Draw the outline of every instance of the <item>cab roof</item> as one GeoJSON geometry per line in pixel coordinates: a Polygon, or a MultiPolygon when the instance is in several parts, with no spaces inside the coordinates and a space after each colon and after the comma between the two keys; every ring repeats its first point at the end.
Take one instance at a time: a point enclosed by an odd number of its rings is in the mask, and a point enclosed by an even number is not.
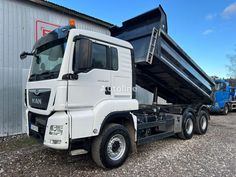
{"type": "Polygon", "coordinates": [[[86,30],[78,29],[72,29],[71,28],[70,33],[74,33],[74,35],[81,35],[92,39],[101,41],[102,42],[108,43],[113,45],[122,47],[130,49],[133,49],[133,46],[128,42],[111,36],[103,34],[96,32],[86,30]]]}

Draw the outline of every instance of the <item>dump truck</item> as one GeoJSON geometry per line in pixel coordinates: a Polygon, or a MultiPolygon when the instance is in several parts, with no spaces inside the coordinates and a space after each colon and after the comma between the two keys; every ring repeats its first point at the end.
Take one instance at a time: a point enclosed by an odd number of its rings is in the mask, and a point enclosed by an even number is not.
{"type": "Polygon", "coordinates": [[[28,128],[28,135],[41,140],[44,145],[50,148],[60,150],[67,150],[71,155],[90,154],[97,165],[104,168],[115,168],[121,166],[127,158],[130,152],[137,152],[137,145],[148,143],[172,136],[176,136],[185,140],[191,139],[194,133],[202,135],[207,132],[209,116],[208,105],[212,103],[212,88],[215,84],[208,76],[174,41],[167,33],[167,18],[162,6],[124,22],[122,27],[112,27],[110,36],[85,30],[76,29],[72,19],[69,26],[61,27],[51,32],[37,41],[30,53],[24,52],[19,56],[23,59],[29,55],[33,57],[25,92],[25,99],[28,128]],[[154,94],[152,104],[140,104],[136,97],[137,85],[154,94]],[[161,106],[156,102],[159,95],[169,103],[161,106]]]}
{"type": "Polygon", "coordinates": [[[213,105],[210,106],[210,109],[211,113],[221,113],[225,115],[226,115],[230,112],[228,111],[232,111],[236,110],[236,87],[231,87],[229,81],[222,79],[216,79],[215,82],[216,86],[213,93],[214,93],[214,101],[213,105]]]}

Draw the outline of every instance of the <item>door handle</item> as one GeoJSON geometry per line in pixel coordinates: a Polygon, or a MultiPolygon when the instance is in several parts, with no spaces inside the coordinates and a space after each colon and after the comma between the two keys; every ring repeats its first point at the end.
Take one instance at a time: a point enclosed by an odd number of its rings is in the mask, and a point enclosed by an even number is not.
{"type": "Polygon", "coordinates": [[[111,87],[105,87],[105,95],[111,95],[111,87]]]}

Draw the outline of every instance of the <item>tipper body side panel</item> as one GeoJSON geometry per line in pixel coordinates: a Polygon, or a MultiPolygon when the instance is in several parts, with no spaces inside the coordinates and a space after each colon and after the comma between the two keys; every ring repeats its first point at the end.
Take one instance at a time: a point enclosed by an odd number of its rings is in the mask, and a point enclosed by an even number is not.
{"type": "Polygon", "coordinates": [[[156,88],[158,89],[158,95],[163,98],[168,102],[180,104],[211,104],[212,100],[212,88],[215,84],[212,80],[171,38],[167,33],[167,16],[160,5],[158,8],[124,22],[122,27],[113,27],[111,30],[112,36],[128,41],[132,44],[134,48],[136,80],[136,84],[153,93],[156,88]]]}

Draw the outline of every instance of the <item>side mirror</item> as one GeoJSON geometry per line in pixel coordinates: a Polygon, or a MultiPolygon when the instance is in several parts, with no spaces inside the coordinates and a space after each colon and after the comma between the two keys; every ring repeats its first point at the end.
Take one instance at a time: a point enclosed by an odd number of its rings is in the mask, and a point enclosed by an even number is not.
{"type": "Polygon", "coordinates": [[[88,39],[84,38],[81,38],[75,41],[74,55],[73,60],[73,70],[76,74],[80,72],[83,72],[88,70],[92,67],[91,52],[91,46],[92,42],[88,39]]]}
{"type": "Polygon", "coordinates": [[[226,91],[226,84],[224,82],[223,87],[223,91],[226,91]]]}
{"type": "Polygon", "coordinates": [[[24,51],[24,53],[23,51],[20,55],[20,59],[23,60],[29,55],[33,55],[33,53],[29,53],[24,51]]]}
{"type": "Polygon", "coordinates": [[[25,51],[20,54],[20,59],[23,60],[27,57],[27,53],[25,51]]]}

